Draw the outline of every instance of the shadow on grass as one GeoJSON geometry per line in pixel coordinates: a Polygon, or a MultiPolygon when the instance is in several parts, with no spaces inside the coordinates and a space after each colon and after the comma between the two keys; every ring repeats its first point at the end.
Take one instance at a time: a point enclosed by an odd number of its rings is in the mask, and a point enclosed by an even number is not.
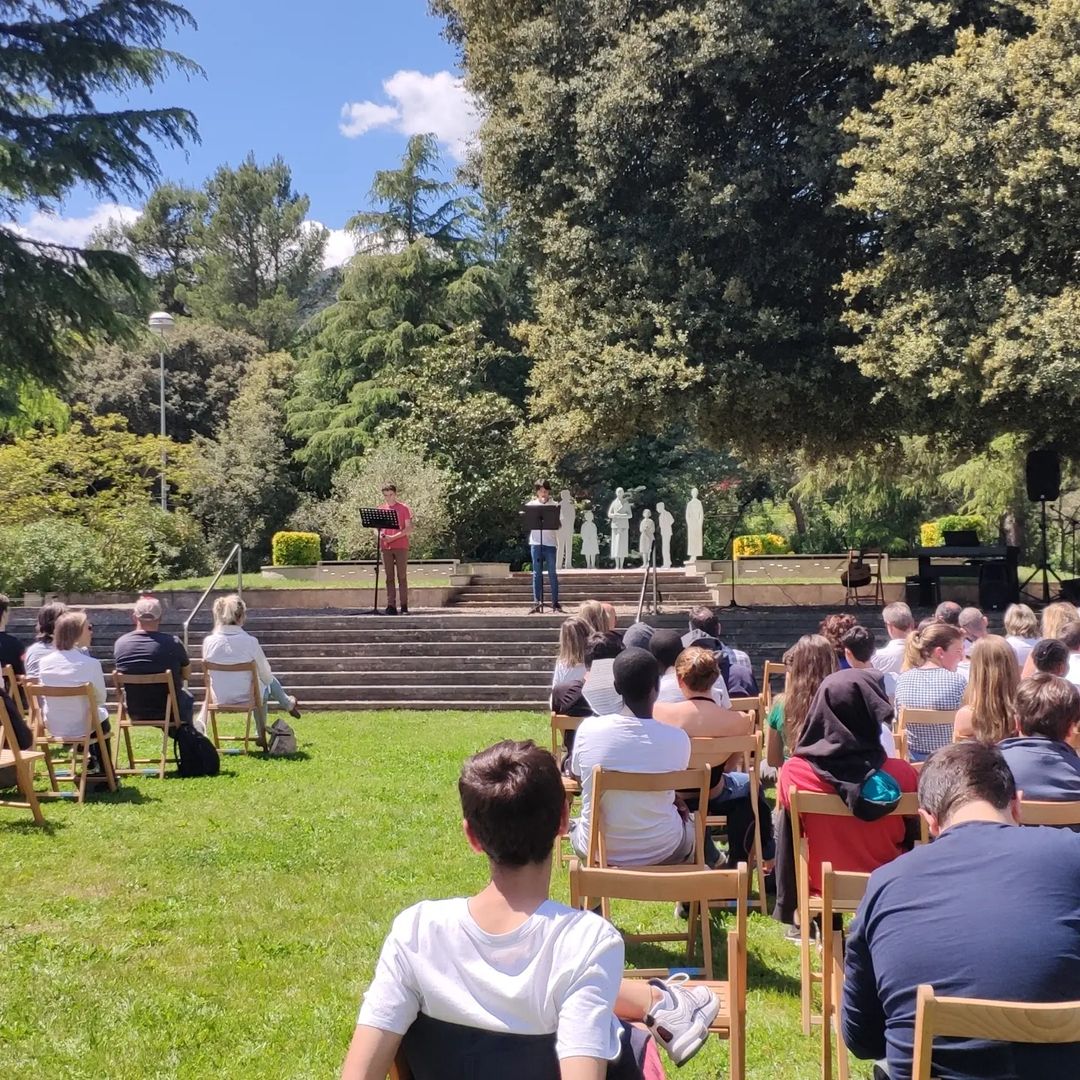
{"type": "Polygon", "coordinates": [[[114,792],[104,790],[87,796],[87,802],[99,803],[109,805],[134,804],[138,805],[147,804],[158,801],[155,797],[148,795],[131,783],[132,778],[126,778],[129,783],[122,783],[118,790],[114,792]]]}
{"type": "Polygon", "coordinates": [[[296,752],[286,755],[272,755],[260,752],[247,755],[249,759],[267,764],[273,764],[281,762],[301,762],[311,760],[311,754],[304,750],[297,750],[296,752]]]}
{"type": "Polygon", "coordinates": [[[42,811],[46,819],[43,825],[36,824],[29,816],[29,811],[20,811],[25,817],[21,819],[0,818],[0,836],[12,833],[17,834],[33,835],[42,834],[51,836],[68,827],[68,822],[62,821],[50,820],[47,813],[47,807],[44,802],[42,811]]]}

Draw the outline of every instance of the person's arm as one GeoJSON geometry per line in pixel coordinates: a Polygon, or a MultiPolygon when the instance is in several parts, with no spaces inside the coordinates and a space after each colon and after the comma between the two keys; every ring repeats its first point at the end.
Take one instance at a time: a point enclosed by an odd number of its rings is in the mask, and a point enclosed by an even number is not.
{"type": "Polygon", "coordinates": [[[607,1072],[608,1062],[595,1058],[576,1057],[560,1060],[560,1080],[603,1080],[607,1072]]]}
{"type": "Polygon", "coordinates": [[[100,718],[104,719],[107,715],[107,690],[102,665],[94,658],[90,658],[92,662],[89,666],[91,678],[89,680],[100,718]]]}
{"type": "Polygon", "coordinates": [[[560,1060],[561,1077],[582,1080],[605,1075],[607,1062],[616,1058],[620,1049],[620,1029],[615,1012],[622,980],[624,961],[624,942],[609,924],[590,919],[581,923],[582,936],[577,937],[577,947],[565,958],[566,970],[552,990],[558,1013],[556,1048],[560,1060]]]}
{"type": "Polygon", "coordinates": [[[953,734],[953,741],[957,742],[974,738],[973,722],[973,709],[969,706],[964,706],[958,710],[954,717],[953,734]]]}
{"type": "Polygon", "coordinates": [[[768,766],[779,769],[784,763],[784,748],[782,734],[770,726],[767,732],[766,758],[768,766]]]}
{"type": "Polygon", "coordinates": [[[395,1033],[364,1025],[357,1025],[341,1073],[341,1080],[386,1080],[403,1037],[395,1033]]]}
{"type": "Polygon", "coordinates": [[[860,1059],[876,1060],[884,1057],[886,1052],[885,1025],[885,1014],[877,992],[877,981],[869,945],[864,935],[864,917],[867,906],[865,899],[861,910],[854,922],[846,944],[845,963],[845,977],[842,1006],[841,1025],[844,1039],[851,1052],[860,1059]]]}
{"type": "Polygon", "coordinates": [[[249,634],[252,651],[252,658],[255,662],[259,681],[262,686],[267,686],[273,678],[273,674],[271,668],[267,659],[258,640],[249,634]]]}

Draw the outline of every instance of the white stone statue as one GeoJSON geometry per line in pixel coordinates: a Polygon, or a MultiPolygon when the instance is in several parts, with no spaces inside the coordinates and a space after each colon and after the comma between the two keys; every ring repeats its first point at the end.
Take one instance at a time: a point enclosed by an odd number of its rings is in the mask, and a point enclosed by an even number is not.
{"type": "Polygon", "coordinates": [[[669,570],[672,566],[671,555],[671,544],[673,532],[674,518],[671,512],[667,511],[663,502],[658,502],[656,506],[657,519],[661,538],[662,556],[662,568],[669,570]]]}
{"type": "Polygon", "coordinates": [[[652,519],[652,510],[644,509],[639,529],[639,552],[641,556],[643,566],[648,564],[654,547],[656,522],[652,519]]]}
{"type": "Polygon", "coordinates": [[[597,558],[599,554],[599,540],[597,527],[594,521],[593,511],[585,511],[584,519],[580,529],[581,542],[581,552],[586,561],[587,569],[595,569],[597,558]]]}
{"type": "Polygon", "coordinates": [[[632,505],[627,498],[623,488],[617,487],[615,497],[607,510],[607,516],[611,524],[611,543],[610,552],[616,568],[621,570],[629,552],[629,530],[632,513],[632,505]]]}
{"type": "Polygon", "coordinates": [[[686,558],[688,563],[702,557],[703,553],[703,534],[704,514],[703,505],[698,496],[698,488],[694,487],[691,491],[691,498],[686,507],[685,516],[688,531],[687,546],[688,553],[686,558]]]}
{"type": "Polygon", "coordinates": [[[573,539],[575,530],[576,506],[570,491],[564,489],[560,493],[560,526],[557,537],[556,568],[561,569],[572,569],[573,539]]]}

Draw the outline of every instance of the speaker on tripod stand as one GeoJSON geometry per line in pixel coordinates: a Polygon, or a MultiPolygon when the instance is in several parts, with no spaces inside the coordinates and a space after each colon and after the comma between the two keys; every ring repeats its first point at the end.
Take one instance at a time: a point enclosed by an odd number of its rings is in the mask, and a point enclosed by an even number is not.
{"type": "Polygon", "coordinates": [[[1061,466],[1059,453],[1053,449],[1031,450],[1026,457],[1025,472],[1027,496],[1030,501],[1040,503],[1040,532],[1041,538],[1039,562],[1029,576],[1021,585],[1021,591],[1037,576],[1042,576],[1042,600],[1045,604],[1051,600],[1049,579],[1052,575],[1060,586],[1061,580],[1049,565],[1047,532],[1048,533],[1046,504],[1059,498],[1061,483],[1061,466]]]}

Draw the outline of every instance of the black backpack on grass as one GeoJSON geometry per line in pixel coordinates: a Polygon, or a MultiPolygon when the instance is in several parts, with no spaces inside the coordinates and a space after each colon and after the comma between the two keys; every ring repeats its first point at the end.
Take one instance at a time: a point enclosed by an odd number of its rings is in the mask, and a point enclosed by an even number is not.
{"type": "Polygon", "coordinates": [[[217,776],[220,770],[220,760],[218,752],[211,741],[189,724],[181,724],[173,733],[177,772],[180,777],[217,776]]]}

